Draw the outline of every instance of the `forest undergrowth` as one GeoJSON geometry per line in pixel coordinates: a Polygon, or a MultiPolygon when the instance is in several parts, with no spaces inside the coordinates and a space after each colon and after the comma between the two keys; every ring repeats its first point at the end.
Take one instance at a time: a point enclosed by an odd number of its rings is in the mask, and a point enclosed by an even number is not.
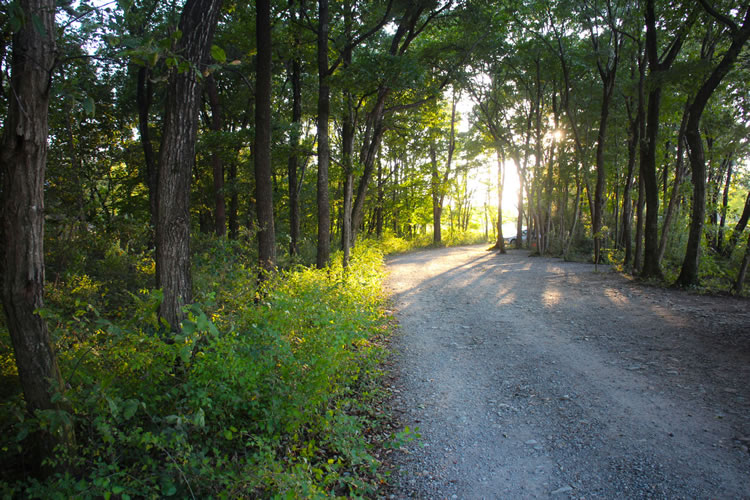
{"type": "MultiPolygon", "coordinates": [[[[388,466],[381,463],[382,449],[396,447],[413,436],[396,428],[382,406],[388,395],[381,376],[391,330],[385,310],[383,256],[434,246],[430,234],[407,239],[389,235],[378,241],[365,240],[356,247],[348,269],[342,269],[340,255],[334,255],[331,267],[322,270],[290,264],[258,289],[256,250],[240,240],[197,236],[193,246],[193,277],[196,302],[189,306],[180,332],[173,334],[157,319],[161,293],[153,289],[154,261],[143,252],[100,237],[72,246],[49,244],[46,306],[41,312],[50,328],[67,390],[56,396],[68,410],[45,410],[30,418],[26,413],[8,332],[0,322],[0,488],[3,498],[88,498],[192,498],[372,496],[388,482],[388,466]],[[59,432],[73,424],[78,441],[70,454],[58,453],[49,467],[59,471],[44,480],[31,479],[27,441],[41,428],[59,432]]],[[[726,264],[707,257],[701,267],[707,293],[721,292],[731,280],[726,264]]],[[[457,233],[444,239],[444,246],[488,243],[481,233],[457,233]]],[[[622,272],[621,251],[603,251],[604,261],[622,272]]],[[[587,245],[573,247],[570,260],[591,260],[587,245]]],[[[675,270],[665,265],[666,283],[675,270]]]]}
{"type": "Polygon", "coordinates": [[[153,260],[97,239],[86,254],[53,257],[44,311],[68,389],[54,398],[65,400],[68,411],[41,411],[31,418],[26,413],[7,330],[0,328],[1,397],[0,418],[1,497],[54,498],[196,498],[369,496],[387,480],[375,452],[398,443],[399,437],[383,430],[388,417],[379,408],[385,396],[380,379],[389,327],[384,311],[382,251],[371,243],[359,244],[346,271],[339,263],[322,270],[299,266],[282,271],[258,289],[254,250],[236,241],[208,238],[195,242],[193,276],[197,302],[189,307],[180,332],[172,336],[157,319],[160,292],[148,288],[154,273],[153,260]],[[28,479],[26,443],[39,427],[58,432],[72,423],[78,440],[72,454],[59,454],[48,466],[59,471],[45,480],[28,479]],[[54,262],[65,261],[56,274],[54,262]]]}

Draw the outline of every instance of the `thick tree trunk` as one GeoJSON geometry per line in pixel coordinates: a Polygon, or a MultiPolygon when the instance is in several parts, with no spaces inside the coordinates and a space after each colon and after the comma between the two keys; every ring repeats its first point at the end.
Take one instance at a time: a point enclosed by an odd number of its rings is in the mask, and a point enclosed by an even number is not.
{"type": "Polygon", "coordinates": [[[691,177],[693,182],[693,195],[691,221],[685,257],[677,283],[681,286],[694,286],[699,285],[698,271],[700,256],[700,245],[705,220],[706,172],[706,167],[703,143],[700,132],[700,122],[702,114],[712,94],[733,66],[747,40],[750,36],[750,7],[746,7],[744,23],[741,29],[736,29],[733,34],[731,45],[718,64],[704,82],[698,91],[689,109],[689,115],[685,135],[688,148],[688,155],[692,171],[691,177]]]}
{"type": "MultiPolygon", "coordinates": [[[[200,81],[195,71],[174,72],[170,75],[159,160],[158,204],[158,221],[156,233],[156,256],[157,286],[162,288],[164,298],[159,311],[160,317],[167,321],[173,330],[177,330],[183,316],[182,307],[192,301],[192,281],[190,271],[190,214],[189,209],[191,176],[195,158],[195,149],[201,89],[200,81]]],[[[199,66],[206,60],[223,0],[187,0],[178,25],[183,35],[178,42],[177,51],[191,64],[199,66]]]]}
{"type": "Polygon", "coordinates": [[[262,273],[270,273],[274,271],[276,264],[275,233],[273,205],[273,188],[271,180],[271,85],[272,75],[271,58],[272,54],[271,37],[270,0],[256,0],[256,33],[258,54],[256,69],[255,144],[256,205],[258,226],[259,263],[262,273]]]}
{"type": "Polygon", "coordinates": [[[330,256],[330,213],[328,183],[328,174],[330,159],[330,152],[328,126],[330,111],[330,95],[328,57],[328,37],[329,17],[328,0],[319,0],[319,22],[317,42],[317,56],[319,81],[318,98],[318,164],[317,187],[317,205],[318,227],[316,263],[318,268],[327,267],[330,256]]]}
{"type": "Polygon", "coordinates": [[[661,88],[659,87],[649,92],[646,132],[646,137],[642,138],[641,147],[641,156],[640,175],[643,180],[646,208],[644,231],[644,243],[643,264],[640,275],[645,278],[663,278],[662,272],[658,260],[658,228],[659,192],[655,166],[655,156],[657,145],[659,122],[659,109],[661,97],[661,88]]]}
{"type": "Polygon", "coordinates": [[[664,59],[660,62],[658,52],[655,7],[655,0],[647,0],[645,12],[646,36],[646,51],[649,69],[649,81],[648,108],[646,118],[646,133],[641,135],[641,157],[640,174],[644,181],[646,203],[644,260],[641,275],[645,278],[663,278],[658,257],[658,231],[659,191],[656,170],[656,158],[662,89],[664,76],[674,61],[681,48],[684,34],[692,23],[695,17],[691,15],[685,29],[677,35],[664,59]]]}
{"type": "MultiPolygon", "coordinates": [[[[215,146],[216,150],[212,152],[211,159],[213,179],[214,197],[214,230],[216,235],[222,238],[226,233],[226,207],[224,193],[224,164],[218,147],[215,146]]],[[[219,97],[217,86],[213,75],[209,75],[206,80],[206,91],[212,115],[210,125],[211,130],[216,133],[221,132],[223,125],[223,111],[219,97]]]]}
{"type": "Polygon", "coordinates": [[[645,202],[645,189],[643,177],[639,175],[639,190],[638,199],[636,207],[636,223],[635,250],[633,260],[633,268],[635,272],[639,272],[642,268],[643,256],[644,227],[645,223],[644,218],[645,202]]]}
{"type": "MultiPolygon", "coordinates": [[[[43,307],[44,279],[44,179],[47,157],[49,92],[55,57],[55,2],[51,0],[20,0],[18,6],[27,20],[13,35],[9,101],[0,156],[0,170],[2,174],[2,281],[2,300],[27,410],[33,416],[37,410],[61,409],[61,402],[53,402],[52,393],[65,390],[45,321],[35,312],[43,307]]],[[[55,434],[44,430],[33,436],[32,467],[44,474],[52,470],[42,468],[42,459],[51,458],[55,445],[72,445],[74,440],[73,429],[69,427],[55,434]]]]}

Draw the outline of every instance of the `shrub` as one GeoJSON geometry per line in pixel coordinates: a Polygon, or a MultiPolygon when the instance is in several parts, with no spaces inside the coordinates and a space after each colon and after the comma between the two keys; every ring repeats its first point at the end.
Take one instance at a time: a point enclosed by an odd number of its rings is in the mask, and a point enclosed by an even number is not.
{"type": "MultiPolygon", "coordinates": [[[[380,351],[375,340],[385,329],[380,288],[382,253],[365,244],[355,250],[347,271],[336,264],[325,270],[298,268],[280,273],[259,291],[255,283],[256,270],[238,258],[234,243],[220,242],[199,247],[194,276],[202,302],[190,306],[180,332],[168,343],[155,315],[161,295],[156,291],[130,294],[129,314],[106,317],[91,304],[98,295],[97,279],[79,277],[68,285],[82,289],[75,302],[53,304],[43,312],[51,325],[64,377],[70,387],[65,394],[72,412],[42,412],[28,419],[18,389],[3,396],[0,461],[22,463],[25,440],[37,427],[53,428],[66,418],[75,423],[78,441],[74,456],[56,458],[69,463],[68,472],[56,474],[44,481],[22,479],[22,469],[5,471],[0,486],[3,496],[64,498],[73,497],[252,497],[281,493],[295,497],[312,497],[336,494],[356,496],[371,494],[378,483],[377,461],[370,455],[368,429],[377,416],[372,399],[378,396],[377,382],[380,351]]],[[[5,337],[1,337],[3,378],[12,377],[12,358],[5,337]]]]}

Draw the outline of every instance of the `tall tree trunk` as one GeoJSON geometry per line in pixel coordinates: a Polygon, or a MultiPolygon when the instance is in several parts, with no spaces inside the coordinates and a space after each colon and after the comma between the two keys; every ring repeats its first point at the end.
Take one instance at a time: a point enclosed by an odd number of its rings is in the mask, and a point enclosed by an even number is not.
{"type": "Polygon", "coordinates": [[[270,0],[256,0],[256,33],[258,54],[257,59],[255,122],[255,164],[256,198],[258,229],[259,261],[262,272],[271,273],[275,269],[276,263],[275,234],[273,204],[273,188],[271,180],[271,87],[272,73],[271,58],[272,54],[271,37],[270,0]]]}
{"type": "Polygon", "coordinates": [[[570,247],[575,237],[575,233],[578,220],[580,216],[580,205],[582,186],[581,180],[578,178],[576,178],[576,191],[574,205],[574,212],[573,223],[572,223],[569,236],[563,252],[563,259],[567,260],[570,247]]]}
{"type": "Polygon", "coordinates": [[[496,151],[497,157],[497,180],[498,184],[497,191],[497,233],[497,237],[496,242],[492,249],[497,250],[502,254],[506,253],[505,243],[502,230],[502,213],[503,191],[505,180],[505,157],[503,151],[497,147],[496,151]]]}
{"type": "MultiPolygon", "coordinates": [[[[54,392],[64,392],[64,386],[46,324],[36,311],[44,306],[43,299],[45,275],[44,264],[44,180],[47,157],[49,93],[55,57],[55,2],[51,0],[19,0],[18,6],[24,15],[25,22],[13,35],[9,100],[0,153],[0,170],[2,174],[2,237],[0,241],[2,256],[2,300],[27,410],[32,416],[38,411],[62,408],[61,402],[53,400],[54,392]]],[[[33,438],[32,465],[38,472],[47,473],[52,471],[41,467],[44,458],[52,458],[55,445],[72,445],[74,440],[73,427],[66,426],[60,434],[41,429],[33,438]]]]}
{"type": "MultiPolygon", "coordinates": [[[[344,89],[344,114],[342,122],[342,162],[344,173],[342,228],[342,241],[343,259],[342,264],[344,268],[348,267],[351,248],[353,243],[352,222],[352,214],[354,171],[353,158],[355,127],[355,115],[353,99],[350,90],[344,89]]],[[[346,1],[344,7],[344,28],[346,40],[350,40],[352,36],[352,6],[350,1],[346,1]]],[[[353,53],[352,45],[348,43],[342,52],[344,70],[351,65],[353,53]]]]}
{"type": "Polygon", "coordinates": [[[661,263],[665,253],[672,220],[677,209],[680,193],[680,188],[682,184],[684,175],[684,170],[683,160],[684,152],[683,148],[685,140],[684,136],[688,113],[688,107],[686,105],[678,135],[677,149],[675,167],[675,178],[672,191],[664,217],[658,252],[658,262],[661,263]]]}
{"type": "Polygon", "coordinates": [[[642,176],[639,176],[639,190],[638,199],[636,207],[636,223],[635,250],[633,260],[633,268],[635,272],[640,272],[642,268],[643,257],[644,229],[645,224],[644,215],[645,206],[646,202],[645,197],[645,184],[642,176]]]}
{"type": "MultiPolygon", "coordinates": [[[[215,146],[215,150],[211,155],[214,195],[214,230],[216,235],[222,238],[226,233],[226,207],[224,195],[224,166],[219,146],[215,146]]],[[[211,130],[216,133],[221,132],[223,125],[223,112],[215,80],[212,74],[206,80],[206,91],[212,115],[210,125],[211,130]]]]}
{"type": "Polygon", "coordinates": [[[437,159],[437,153],[434,141],[430,146],[430,154],[432,170],[431,184],[433,207],[433,243],[438,244],[442,244],[441,225],[441,219],[446,191],[446,187],[452,168],[452,161],[455,150],[455,137],[456,107],[457,99],[454,91],[452,99],[450,131],[446,167],[441,177],[437,159]]]}
{"type": "MultiPolygon", "coordinates": [[[[293,57],[289,76],[292,88],[292,113],[290,139],[290,152],[287,165],[289,201],[290,244],[289,248],[290,256],[294,257],[299,254],[300,222],[299,182],[298,178],[299,156],[300,137],[302,114],[301,75],[302,71],[300,55],[296,52],[300,50],[300,37],[295,34],[294,39],[294,48],[295,52],[293,57]]],[[[294,8],[294,0],[288,0],[293,23],[297,18],[294,8]]]]}
{"type": "Polygon", "coordinates": [[[596,163],[597,178],[595,187],[593,228],[594,236],[594,258],[595,264],[597,267],[601,257],[601,241],[602,237],[601,232],[604,207],[604,186],[606,178],[606,174],[604,160],[604,150],[610,103],[614,88],[617,61],[615,61],[615,66],[607,72],[602,72],[603,87],[599,129],[597,138],[596,163]]]}
{"type": "MultiPolygon", "coordinates": [[[[637,148],[641,126],[641,122],[643,118],[642,113],[636,113],[635,117],[629,116],[630,122],[628,132],[628,158],[626,179],[623,196],[622,238],[625,248],[624,266],[629,269],[632,265],[633,258],[632,237],[632,193],[636,161],[637,148]]],[[[643,71],[641,71],[641,78],[639,86],[643,84],[643,71]]],[[[631,111],[629,107],[628,111],[630,116],[631,111]]],[[[643,109],[639,107],[639,111],[643,109]]]]}
{"type": "Polygon", "coordinates": [[[330,111],[330,89],[329,82],[328,49],[329,13],[328,0],[319,0],[319,22],[317,42],[317,56],[319,81],[318,96],[318,164],[317,187],[317,205],[318,227],[316,265],[319,269],[327,266],[330,256],[330,211],[328,185],[329,181],[328,176],[330,157],[330,152],[328,126],[330,111]]]}
{"type": "Polygon", "coordinates": [[[688,155],[692,171],[691,176],[693,183],[693,195],[691,221],[685,257],[677,283],[681,286],[694,286],[699,285],[698,271],[700,255],[700,241],[702,237],[705,218],[705,195],[706,169],[704,149],[700,131],[700,122],[702,114],[712,94],[732,67],[741,52],[744,45],[750,36],[750,5],[745,10],[744,22],[740,29],[734,24],[732,32],[732,43],[718,64],[700,87],[690,107],[685,136],[688,147],[688,155]]]}
{"type": "MultiPolygon", "coordinates": [[[[612,29],[611,40],[611,56],[608,51],[607,60],[603,63],[597,55],[597,67],[602,83],[602,97],[600,113],[599,129],[597,137],[596,160],[596,169],[597,175],[595,188],[593,218],[594,248],[594,256],[595,266],[598,266],[601,257],[602,231],[602,225],[605,199],[604,194],[604,186],[606,179],[606,175],[604,159],[604,153],[610,104],[615,87],[616,73],[618,67],[622,36],[617,30],[612,29]]],[[[592,29],[591,38],[594,50],[598,52],[600,48],[598,35],[592,29]]]]}
{"type": "Polygon", "coordinates": [[[356,240],[356,235],[362,223],[364,212],[364,206],[370,180],[374,169],[374,165],[377,153],[380,147],[380,143],[384,129],[383,124],[383,118],[386,99],[390,92],[388,88],[381,88],[378,92],[378,96],[374,107],[370,114],[369,113],[365,144],[360,154],[360,163],[363,169],[363,173],[358,184],[352,211],[352,226],[353,240],[356,240]]]}
{"type": "Polygon", "coordinates": [[[525,180],[524,182],[525,175],[522,175],[522,168],[520,162],[520,158],[517,154],[514,160],[517,166],[517,172],[519,179],[519,186],[517,203],[518,215],[517,213],[516,236],[515,249],[521,249],[523,242],[523,222],[525,214],[523,203],[524,197],[523,195],[524,191],[525,180]]]}
{"type": "Polygon", "coordinates": [[[641,146],[641,153],[640,176],[643,180],[646,209],[644,229],[645,241],[641,274],[644,278],[663,278],[662,272],[658,260],[658,228],[659,192],[655,167],[655,156],[658,136],[659,118],[659,109],[661,97],[661,87],[653,89],[649,93],[647,117],[646,137],[642,137],[641,146]]]}
{"type": "Polygon", "coordinates": [[[149,126],[149,116],[153,90],[148,67],[140,67],[137,76],[137,86],[136,99],[139,115],[139,121],[138,125],[140,140],[144,153],[144,161],[146,169],[145,176],[146,186],[148,187],[151,222],[154,232],[158,222],[158,185],[159,175],[158,164],[155,157],[151,140],[149,126]]]}
{"type": "Polygon", "coordinates": [[[660,118],[660,106],[664,76],[674,61],[682,46],[683,38],[685,33],[693,23],[696,16],[691,14],[682,31],[676,36],[663,60],[659,61],[657,42],[657,34],[655,8],[655,0],[647,0],[645,16],[646,30],[646,51],[649,69],[649,81],[648,108],[646,118],[646,133],[641,135],[641,157],[640,174],[644,181],[646,204],[644,260],[641,275],[645,278],[663,278],[658,259],[658,219],[659,193],[656,169],[656,156],[660,118]]]}
{"type": "Polygon", "coordinates": [[[723,253],[724,241],[724,233],[725,229],[730,187],[733,171],[734,162],[730,160],[727,169],[726,181],[723,192],[722,203],[719,227],[717,237],[717,250],[719,253],[723,253]]]}
{"type": "Polygon", "coordinates": [[[748,192],[744,206],[744,208],[740,218],[734,228],[728,243],[724,246],[722,254],[725,257],[730,257],[736,246],[750,218],[750,192],[748,192]]]}
{"type": "Polygon", "coordinates": [[[436,145],[432,142],[429,149],[431,165],[431,189],[432,203],[433,225],[433,244],[438,245],[442,243],[441,223],[442,207],[440,203],[441,186],[440,179],[440,174],[437,159],[436,145]]]}
{"type": "MultiPolygon", "coordinates": [[[[201,88],[200,82],[195,70],[181,72],[173,71],[170,76],[159,161],[158,204],[158,222],[156,232],[156,258],[157,286],[162,288],[164,298],[159,311],[160,317],[167,321],[173,330],[177,330],[183,316],[182,307],[192,301],[192,281],[190,271],[190,214],[189,210],[191,174],[195,159],[195,149],[201,88]]],[[[177,43],[177,51],[192,65],[199,66],[206,60],[221,8],[222,0],[188,0],[181,15],[179,25],[182,36],[177,43]]]]}
{"type": "Polygon", "coordinates": [[[377,204],[376,227],[376,238],[381,239],[383,234],[384,220],[384,187],[385,181],[383,177],[382,161],[379,158],[378,163],[377,176],[378,180],[377,187],[377,204]]]}

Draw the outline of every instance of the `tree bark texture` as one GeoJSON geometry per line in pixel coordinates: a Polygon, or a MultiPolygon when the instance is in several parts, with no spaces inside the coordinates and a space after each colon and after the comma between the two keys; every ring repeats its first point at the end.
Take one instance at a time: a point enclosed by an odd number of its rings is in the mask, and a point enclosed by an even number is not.
{"type": "Polygon", "coordinates": [[[632,267],[635,272],[639,272],[642,268],[643,254],[643,248],[645,217],[645,189],[642,176],[639,176],[638,189],[638,198],[635,204],[636,208],[636,223],[635,244],[635,248],[632,267]]]}
{"type": "Polygon", "coordinates": [[[188,0],[181,15],[179,25],[182,35],[176,47],[177,52],[191,64],[191,69],[181,73],[175,71],[170,75],[159,160],[158,205],[158,221],[156,235],[156,256],[157,286],[162,288],[164,297],[158,314],[176,331],[183,316],[182,307],[192,301],[192,283],[190,271],[190,217],[189,208],[191,175],[195,159],[195,147],[201,91],[201,81],[198,71],[199,65],[206,60],[220,12],[222,0],[188,0]]]}
{"type": "Polygon", "coordinates": [[[700,255],[700,246],[705,219],[706,185],[706,164],[703,143],[699,127],[702,114],[712,94],[733,66],[747,40],[750,36],[750,7],[746,7],[744,23],[741,28],[734,27],[731,45],[718,64],[700,87],[688,111],[689,115],[686,128],[685,136],[688,147],[688,155],[692,171],[691,176],[693,183],[693,194],[691,220],[686,252],[681,271],[677,281],[680,286],[694,286],[699,284],[698,272],[700,255]]]}
{"type": "Polygon", "coordinates": [[[319,20],[317,44],[317,56],[319,81],[318,96],[318,164],[317,187],[317,205],[318,229],[316,263],[318,268],[327,267],[330,256],[330,213],[328,183],[329,183],[328,175],[330,159],[329,131],[330,103],[330,92],[328,58],[328,38],[329,16],[328,0],[319,0],[319,20]]]}
{"type": "MultiPolygon", "coordinates": [[[[45,321],[35,311],[44,306],[43,297],[45,276],[44,263],[44,181],[48,144],[48,110],[51,75],[55,58],[55,0],[20,0],[18,5],[27,20],[13,36],[9,101],[0,156],[0,168],[2,175],[2,300],[27,409],[32,416],[37,410],[60,409],[60,403],[52,403],[52,393],[63,390],[64,386],[45,321]]],[[[41,471],[42,459],[51,455],[56,445],[73,443],[73,429],[64,429],[55,434],[43,430],[33,437],[32,461],[36,471],[41,471]]]]}
{"type": "Polygon", "coordinates": [[[271,60],[271,37],[270,0],[257,0],[256,7],[257,66],[255,120],[255,170],[258,229],[259,261],[261,269],[265,272],[272,272],[276,265],[275,235],[273,205],[273,188],[271,180],[271,82],[272,73],[271,60]]]}
{"type": "MultiPolygon", "coordinates": [[[[649,80],[648,107],[646,115],[646,133],[641,135],[641,157],[640,174],[644,181],[646,208],[644,231],[644,259],[641,274],[644,278],[663,278],[658,258],[658,248],[659,244],[658,231],[659,193],[656,169],[656,154],[658,137],[661,99],[664,75],[670,68],[682,46],[684,32],[680,32],[672,43],[668,52],[660,62],[658,52],[655,7],[655,0],[647,0],[645,12],[646,34],[646,53],[649,70],[649,80]]],[[[692,24],[694,17],[691,15],[685,29],[692,24]]]]}
{"type": "MultiPolygon", "coordinates": [[[[287,165],[289,200],[290,245],[289,250],[291,256],[296,256],[299,251],[298,247],[300,235],[300,218],[299,185],[298,177],[300,133],[302,116],[301,76],[302,72],[300,57],[295,53],[289,73],[292,90],[292,114],[290,138],[290,152],[287,165]]],[[[296,22],[296,16],[294,12],[294,0],[290,0],[289,5],[292,15],[292,21],[296,22]]],[[[294,50],[299,50],[300,42],[299,37],[295,34],[294,41],[294,50]]]]}

